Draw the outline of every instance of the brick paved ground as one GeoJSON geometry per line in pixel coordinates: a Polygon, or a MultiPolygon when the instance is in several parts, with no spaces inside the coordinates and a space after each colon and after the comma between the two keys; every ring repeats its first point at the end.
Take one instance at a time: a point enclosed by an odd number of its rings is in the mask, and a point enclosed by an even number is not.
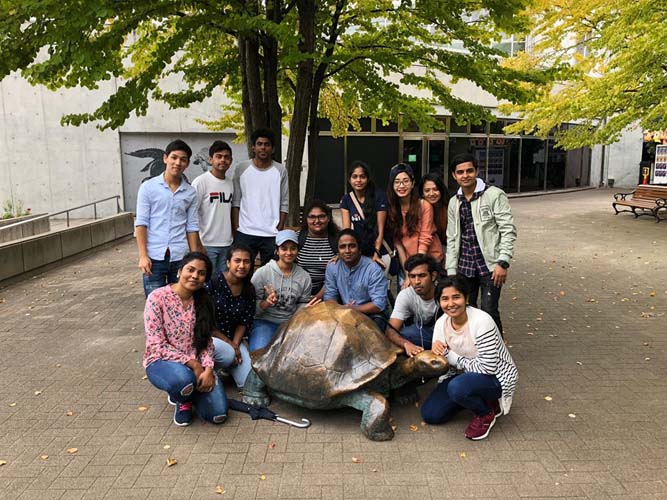
{"type": "Polygon", "coordinates": [[[134,244],[130,241],[0,290],[0,461],[0,499],[244,499],[248,498],[385,499],[560,497],[565,498],[667,498],[667,353],[665,347],[667,300],[667,223],[612,214],[610,191],[589,192],[512,200],[519,228],[519,246],[501,308],[511,349],[520,370],[520,384],[511,415],[500,418],[488,440],[473,443],[463,438],[468,414],[443,427],[422,427],[417,407],[400,408],[393,411],[398,434],[392,442],[372,443],[358,433],[359,414],[354,411],[314,412],[280,404],[275,407],[287,416],[312,418],[314,425],[305,431],[232,413],[228,422],[218,427],[197,422],[188,428],[175,427],[164,395],[142,378],[142,294],[134,244]],[[167,468],[166,458],[174,457],[179,463],[167,468]],[[216,491],[218,484],[226,491],[221,497],[216,491]]]}

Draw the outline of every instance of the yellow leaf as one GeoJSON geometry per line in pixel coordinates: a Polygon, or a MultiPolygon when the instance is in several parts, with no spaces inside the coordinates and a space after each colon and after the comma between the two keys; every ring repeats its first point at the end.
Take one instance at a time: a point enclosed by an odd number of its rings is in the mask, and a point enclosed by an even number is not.
{"type": "Polygon", "coordinates": [[[413,424],[409,426],[410,431],[414,432],[418,432],[419,428],[415,425],[413,424]]]}
{"type": "Polygon", "coordinates": [[[392,430],[395,432],[397,430],[397,426],[395,425],[391,425],[392,430]]]}
{"type": "Polygon", "coordinates": [[[8,462],[5,460],[0,460],[0,466],[3,466],[7,464],[8,462]]]}
{"type": "Polygon", "coordinates": [[[58,362],[56,365],[57,368],[60,368],[61,366],[60,362],[59,364],[58,362]]]}
{"type": "Polygon", "coordinates": [[[40,390],[38,390],[34,392],[34,395],[39,395],[43,392],[40,390]]]}
{"type": "Polygon", "coordinates": [[[142,380],[147,380],[148,377],[146,376],[148,375],[144,375],[142,378],[142,380]]]}
{"type": "Polygon", "coordinates": [[[260,480],[264,481],[265,479],[266,481],[267,476],[264,474],[263,473],[260,477],[260,480]]]}
{"type": "Polygon", "coordinates": [[[464,452],[460,452],[459,454],[460,458],[465,459],[466,457],[466,453],[464,452]]]}
{"type": "Polygon", "coordinates": [[[568,417],[573,419],[576,418],[576,414],[572,413],[571,413],[567,415],[569,416],[568,417]]]}
{"type": "Polygon", "coordinates": [[[10,403],[9,406],[11,407],[15,407],[17,403],[13,402],[14,403],[10,403]]]}
{"type": "Polygon", "coordinates": [[[73,411],[70,410],[66,412],[66,415],[69,416],[73,416],[73,411]]]}
{"type": "Polygon", "coordinates": [[[49,457],[49,455],[43,454],[45,455],[41,455],[40,458],[43,460],[47,460],[49,457]]]}
{"type": "Polygon", "coordinates": [[[221,495],[222,495],[226,492],[224,488],[220,485],[218,485],[215,490],[216,494],[221,495]]]}
{"type": "Polygon", "coordinates": [[[78,448],[74,448],[69,448],[66,450],[68,454],[74,454],[78,452],[78,448]]]}
{"type": "Polygon", "coordinates": [[[656,296],[656,292],[657,291],[653,290],[649,293],[649,296],[654,297],[656,296]]]}
{"type": "Polygon", "coordinates": [[[362,463],[362,459],[357,457],[352,457],[352,462],[355,463],[362,463]]]}
{"type": "Polygon", "coordinates": [[[566,292],[562,290],[559,292],[560,297],[561,296],[565,296],[566,294],[566,292]]]}
{"type": "Polygon", "coordinates": [[[163,448],[163,449],[167,450],[171,448],[171,446],[167,444],[168,445],[164,445],[163,448]]]}
{"type": "Polygon", "coordinates": [[[178,463],[176,459],[172,458],[168,457],[170,458],[167,458],[166,463],[168,467],[171,467],[177,464],[178,463]]]}
{"type": "Polygon", "coordinates": [[[550,396],[546,396],[543,398],[547,401],[551,401],[554,399],[550,396]]]}
{"type": "Polygon", "coordinates": [[[276,443],[274,442],[270,442],[268,446],[269,449],[274,449],[276,447],[276,443]]]}
{"type": "Polygon", "coordinates": [[[144,406],[141,406],[137,409],[141,412],[143,412],[147,410],[148,408],[144,406]]]}

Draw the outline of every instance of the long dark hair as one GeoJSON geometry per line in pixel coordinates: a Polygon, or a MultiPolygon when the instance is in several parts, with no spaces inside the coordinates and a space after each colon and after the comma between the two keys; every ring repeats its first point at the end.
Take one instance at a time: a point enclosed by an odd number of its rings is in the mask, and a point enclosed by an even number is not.
{"type": "MultiPolygon", "coordinates": [[[[393,184],[396,176],[400,173],[406,173],[414,182],[414,178],[409,172],[399,169],[395,175],[390,176],[389,183],[387,187],[387,195],[389,207],[388,219],[394,241],[400,241],[402,236],[402,227],[404,222],[399,197],[396,195],[393,184]]],[[[413,236],[418,230],[421,209],[419,196],[413,185],[410,195],[410,205],[405,218],[407,229],[407,236],[413,236]]],[[[397,167],[403,164],[398,164],[392,168],[392,172],[397,167]]]]}
{"type": "Polygon", "coordinates": [[[335,240],[341,228],[339,228],[333,219],[331,208],[323,201],[318,199],[313,199],[304,207],[301,225],[301,232],[308,234],[307,216],[314,208],[318,208],[324,212],[328,216],[327,233],[329,239],[335,240]]]}
{"type": "Polygon", "coordinates": [[[442,242],[446,242],[447,215],[447,207],[449,198],[449,194],[441,175],[437,172],[431,172],[423,176],[419,184],[419,195],[422,199],[424,196],[424,186],[427,181],[433,182],[440,193],[441,197],[437,204],[433,205],[434,221],[438,235],[442,242]]]}
{"type": "MultiPolygon", "coordinates": [[[[248,254],[250,258],[250,270],[242,282],[241,297],[246,300],[254,301],[256,297],[255,289],[251,281],[253,269],[252,251],[249,247],[243,244],[233,243],[228,250],[226,259],[229,264],[234,254],[240,252],[244,252],[248,254]]],[[[214,279],[213,287],[217,287],[218,285],[214,279]]],[[[220,273],[218,277],[220,277],[220,273]]]]}
{"type": "MultiPolygon", "coordinates": [[[[196,318],[193,335],[193,340],[192,344],[198,355],[208,347],[211,339],[211,333],[216,324],[215,319],[214,305],[206,289],[203,286],[194,292],[193,297],[196,318]]],[[[208,256],[200,252],[190,252],[184,256],[178,270],[180,275],[185,265],[195,260],[200,260],[204,262],[206,267],[206,281],[210,280],[212,272],[212,264],[208,256]]]]}
{"type": "MultiPolygon", "coordinates": [[[[371,177],[369,165],[360,160],[355,160],[350,164],[348,182],[353,173],[357,168],[361,168],[368,180],[364,193],[364,203],[358,200],[364,213],[365,225],[374,231],[377,230],[377,214],[375,208],[375,197],[376,187],[371,177]]],[[[351,194],[355,192],[350,184],[351,194]]]]}

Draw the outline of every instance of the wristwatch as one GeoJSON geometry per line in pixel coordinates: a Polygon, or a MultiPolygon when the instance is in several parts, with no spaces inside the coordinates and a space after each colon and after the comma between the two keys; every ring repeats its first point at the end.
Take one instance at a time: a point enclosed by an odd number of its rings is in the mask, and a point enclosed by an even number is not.
{"type": "Polygon", "coordinates": [[[507,269],[510,267],[510,264],[507,262],[503,260],[499,260],[497,263],[499,266],[506,270],[507,269]]]}

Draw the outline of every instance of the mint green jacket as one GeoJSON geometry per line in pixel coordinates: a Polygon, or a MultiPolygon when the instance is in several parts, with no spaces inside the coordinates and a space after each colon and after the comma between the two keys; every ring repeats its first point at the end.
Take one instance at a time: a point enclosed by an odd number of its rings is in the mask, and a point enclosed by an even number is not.
{"type": "MultiPolygon", "coordinates": [[[[513,256],[515,242],[517,234],[508,198],[504,191],[494,186],[489,186],[479,198],[471,202],[475,233],[487,267],[492,273],[499,260],[510,262],[513,256]]],[[[449,202],[448,211],[446,266],[448,276],[457,273],[460,247],[461,232],[460,221],[460,200],[455,195],[449,202]]],[[[479,178],[476,191],[484,189],[485,185],[479,178]]]]}

